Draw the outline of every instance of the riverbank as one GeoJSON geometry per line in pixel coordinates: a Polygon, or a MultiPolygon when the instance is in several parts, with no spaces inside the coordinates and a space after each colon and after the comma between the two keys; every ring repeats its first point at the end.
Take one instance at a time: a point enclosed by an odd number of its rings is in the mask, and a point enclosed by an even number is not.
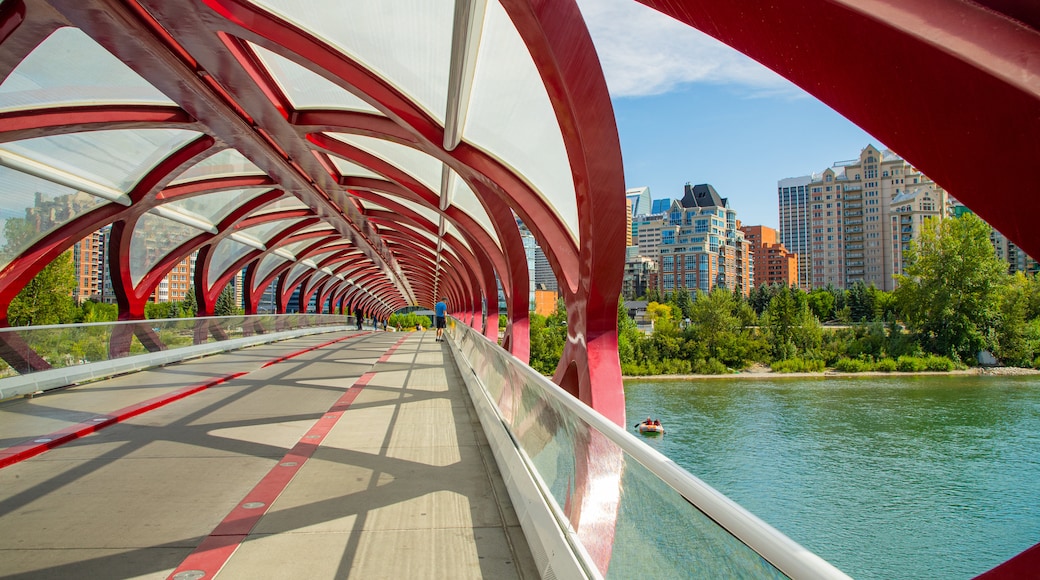
{"type": "Polygon", "coordinates": [[[829,370],[817,372],[778,373],[763,365],[755,365],[747,370],[723,375],[688,374],[682,375],[649,375],[637,376],[627,375],[623,376],[623,380],[689,380],[712,379],[775,379],[798,378],[846,378],[878,376],[938,376],[945,375],[958,376],[1023,376],[1040,375],[1040,370],[1035,369],[1012,367],[977,367],[964,370],[941,371],[903,372],[896,371],[888,372],[873,371],[852,373],[829,370]]]}

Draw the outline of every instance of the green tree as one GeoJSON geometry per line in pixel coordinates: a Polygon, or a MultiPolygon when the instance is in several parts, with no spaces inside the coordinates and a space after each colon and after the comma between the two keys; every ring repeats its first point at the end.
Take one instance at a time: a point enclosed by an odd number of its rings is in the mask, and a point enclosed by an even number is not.
{"type": "Polygon", "coordinates": [[[808,295],[809,307],[820,320],[826,321],[835,319],[835,294],[824,288],[814,288],[808,295]]]}
{"type": "Polygon", "coordinates": [[[634,320],[629,316],[625,308],[623,300],[619,300],[617,317],[618,323],[618,348],[619,360],[621,364],[631,364],[635,362],[635,350],[640,338],[640,333],[634,320]]]}
{"type": "Polygon", "coordinates": [[[191,318],[196,317],[198,312],[198,306],[195,292],[194,285],[191,285],[185,295],[181,307],[182,312],[188,317],[191,318]]]}
{"type": "Polygon", "coordinates": [[[118,307],[114,304],[107,304],[89,300],[81,303],[81,313],[78,320],[85,323],[115,321],[118,319],[118,307]]]}
{"type": "Polygon", "coordinates": [[[77,285],[71,252],[65,252],[42,269],[21,291],[10,303],[7,314],[9,323],[13,326],[33,326],[69,323],[74,322],[78,312],[71,294],[77,285]]]}
{"type": "Polygon", "coordinates": [[[710,293],[706,295],[699,291],[690,316],[691,326],[694,330],[696,339],[706,347],[708,356],[721,360],[726,358],[725,347],[732,345],[740,328],[740,319],[734,314],[737,307],[731,293],[723,289],[717,288],[710,293]]]}
{"type": "Polygon", "coordinates": [[[998,305],[998,316],[994,330],[994,353],[1004,364],[1018,366],[1030,366],[1039,346],[1036,331],[1037,325],[1029,323],[1030,296],[1032,283],[1022,272],[1016,272],[1010,279],[1008,284],[1000,294],[998,305]]]}
{"type": "Polygon", "coordinates": [[[987,339],[998,319],[1000,290],[1007,283],[1006,264],[997,258],[989,239],[989,226],[973,214],[966,214],[960,218],[937,221],[926,219],[919,240],[911,244],[906,256],[905,275],[897,275],[896,302],[908,329],[917,336],[923,348],[933,353],[950,357],[956,361],[971,361],[978,351],[988,346],[987,339]]]}
{"type": "Polygon", "coordinates": [[[218,296],[214,309],[214,316],[231,316],[237,314],[239,310],[236,305],[234,299],[234,291],[231,285],[227,285],[218,296]]]}

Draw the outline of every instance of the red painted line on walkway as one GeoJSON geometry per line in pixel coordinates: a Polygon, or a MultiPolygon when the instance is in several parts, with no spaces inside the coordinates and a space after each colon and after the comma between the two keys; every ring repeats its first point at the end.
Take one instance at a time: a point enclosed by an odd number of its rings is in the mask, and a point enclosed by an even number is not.
{"type": "Polygon", "coordinates": [[[371,334],[371,332],[364,332],[347,336],[336,339],[311,347],[271,360],[261,366],[261,368],[264,368],[304,354],[313,350],[319,349],[348,339],[371,334]]]}
{"type": "Polygon", "coordinates": [[[189,571],[202,571],[204,578],[212,578],[221,570],[236,550],[310,457],[374,375],[371,371],[362,375],[311,428],[303,437],[198,546],[167,578],[171,579],[177,574],[189,571]]]}
{"type": "Polygon", "coordinates": [[[183,388],[118,410],[110,414],[97,416],[91,419],[10,447],[0,451],[0,469],[43,453],[51,449],[146,412],[163,406],[216,385],[223,383],[246,374],[245,371],[227,375],[202,384],[183,388]]]}
{"type": "Polygon", "coordinates": [[[406,339],[405,337],[402,337],[384,353],[378,361],[379,362],[388,362],[389,358],[401,345],[406,339]]]}

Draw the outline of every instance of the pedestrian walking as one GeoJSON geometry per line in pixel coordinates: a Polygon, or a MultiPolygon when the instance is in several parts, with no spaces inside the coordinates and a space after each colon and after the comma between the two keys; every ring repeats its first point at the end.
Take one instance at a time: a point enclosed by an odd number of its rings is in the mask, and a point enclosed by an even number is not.
{"type": "Polygon", "coordinates": [[[443,332],[446,325],[447,307],[446,298],[443,298],[435,304],[435,315],[436,337],[436,341],[443,341],[443,332]]]}

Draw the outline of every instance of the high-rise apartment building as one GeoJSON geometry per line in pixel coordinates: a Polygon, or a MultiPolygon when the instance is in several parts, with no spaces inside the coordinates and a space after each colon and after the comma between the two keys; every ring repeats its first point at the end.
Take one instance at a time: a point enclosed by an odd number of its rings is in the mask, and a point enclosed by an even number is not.
{"type": "Polygon", "coordinates": [[[150,297],[150,302],[176,302],[183,301],[188,291],[192,286],[194,278],[195,264],[197,252],[194,252],[173,267],[155,288],[150,297]]]}
{"type": "MultiPolygon", "coordinates": [[[[991,226],[990,240],[998,257],[1008,263],[1008,273],[1019,271],[1029,274],[1040,273],[1040,266],[1037,261],[1027,254],[1005,236],[991,226]]],[[[975,213],[952,197],[947,197],[949,212],[953,217],[960,217],[966,213],[975,213]]]]}
{"type": "Polygon", "coordinates": [[[104,228],[96,231],[74,244],[72,260],[77,280],[77,288],[73,290],[73,297],[79,303],[89,300],[101,302],[106,279],[105,274],[107,267],[107,245],[109,225],[104,228]]]}
{"type": "Polygon", "coordinates": [[[891,241],[893,260],[893,275],[904,274],[905,260],[904,256],[911,242],[919,239],[922,227],[928,218],[943,219],[947,213],[947,193],[929,181],[918,184],[907,184],[904,190],[893,198],[890,205],[891,233],[891,241]]]}
{"type": "MultiPolygon", "coordinates": [[[[812,221],[810,187],[812,176],[802,176],[783,179],[778,182],[779,230],[779,241],[788,251],[797,254],[797,276],[799,287],[808,291],[812,286],[812,221]]],[[[756,286],[761,284],[756,280],[756,286]]]]}
{"type": "Polygon", "coordinates": [[[756,287],[763,285],[780,284],[786,286],[798,286],[798,255],[791,252],[780,242],[777,231],[767,226],[757,226],[743,226],[739,228],[744,234],[750,248],[754,275],[752,284],[756,287]]]}
{"type": "Polygon", "coordinates": [[[859,158],[838,163],[812,178],[810,186],[812,237],[812,287],[822,287],[829,284],[845,289],[859,281],[886,291],[894,290],[895,256],[893,252],[891,209],[893,200],[909,188],[917,188],[931,181],[891,151],[882,151],[869,144],[861,152],[859,158]]]}
{"type": "Polygon", "coordinates": [[[686,184],[683,199],[673,201],[666,216],[669,225],[661,231],[658,274],[651,277],[656,288],[665,293],[683,289],[691,291],[698,289],[708,292],[717,287],[738,290],[746,295],[750,291],[752,283],[749,246],[738,226],[735,210],[731,209],[726,198],[721,198],[712,185],[704,184],[693,186],[686,184]]]}

